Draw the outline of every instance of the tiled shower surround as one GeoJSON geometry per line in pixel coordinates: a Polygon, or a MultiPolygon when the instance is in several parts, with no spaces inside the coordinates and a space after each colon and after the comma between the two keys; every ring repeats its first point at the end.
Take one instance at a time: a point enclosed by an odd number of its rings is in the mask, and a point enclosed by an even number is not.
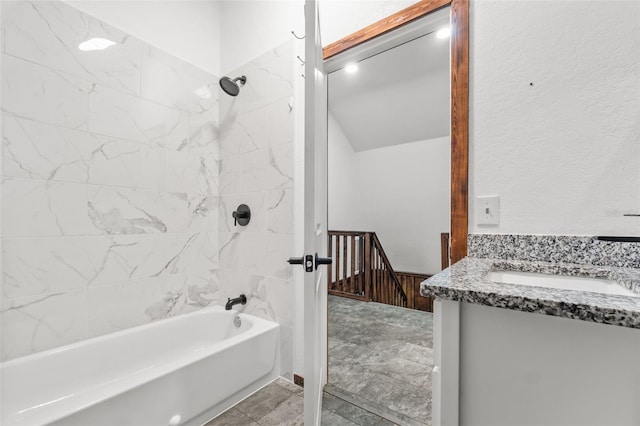
{"type": "Polygon", "coordinates": [[[2,254],[1,359],[5,360],[227,301],[226,297],[246,292],[250,300],[245,310],[280,321],[291,332],[293,288],[289,269],[274,266],[292,252],[291,197],[293,157],[292,118],[290,108],[282,109],[282,100],[293,95],[291,45],[282,57],[277,49],[246,65],[247,85],[235,102],[248,101],[240,108],[237,102],[219,116],[218,99],[229,98],[218,90],[218,78],[60,2],[2,2],[2,88],[1,99],[3,134],[2,169],[2,254]],[[241,232],[228,223],[232,211],[239,202],[249,204],[253,212],[252,224],[241,232]],[[96,36],[117,42],[106,50],[80,51],[77,45],[96,36]],[[247,145],[251,130],[256,128],[269,137],[265,146],[247,145]],[[263,122],[251,115],[250,110],[270,112],[269,122],[263,122]],[[286,82],[280,90],[274,90],[273,81],[286,82]]]}
{"type": "Polygon", "coordinates": [[[220,155],[221,163],[219,179],[219,281],[238,285],[222,287],[221,297],[236,297],[241,291],[252,296],[244,310],[263,317],[276,319],[281,325],[281,375],[292,379],[293,357],[294,280],[291,266],[285,262],[294,252],[293,190],[294,186],[294,70],[295,46],[292,40],[229,73],[231,79],[245,74],[247,82],[237,97],[220,94],[220,155]],[[251,221],[246,227],[234,226],[232,212],[241,204],[247,204],[251,209],[251,221]]]}

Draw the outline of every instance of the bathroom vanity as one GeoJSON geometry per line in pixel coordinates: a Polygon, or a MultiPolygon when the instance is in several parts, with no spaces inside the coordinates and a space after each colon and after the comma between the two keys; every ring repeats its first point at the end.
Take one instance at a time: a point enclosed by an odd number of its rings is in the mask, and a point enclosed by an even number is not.
{"type": "Polygon", "coordinates": [[[470,235],[469,256],[421,284],[421,295],[435,297],[434,319],[433,425],[640,425],[640,251],[637,244],[605,243],[585,237],[470,235]]]}

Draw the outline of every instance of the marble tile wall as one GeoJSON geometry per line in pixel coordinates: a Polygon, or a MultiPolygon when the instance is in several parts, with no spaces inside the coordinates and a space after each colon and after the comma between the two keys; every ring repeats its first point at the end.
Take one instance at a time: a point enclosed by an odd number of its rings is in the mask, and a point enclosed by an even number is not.
{"type": "MultiPolygon", "coordinates": [[[[273,148],[237,151],[247,153],[245,185],[255,184],[265,191],[245,200],[259,211],[254,222],[265,236],[272,227],[277,233],[254,244],[255,233],[239,239],[230,227],[220,241],[218,222],[219,191],[218,78],[60,2],[2,2],[1,108],[3,128],[1,193],[2,275],[0,316],[2,361],[221,302],[231,290],[218,291],[218,246],[223,242],[223,262],[230,272],[247,264],[247,257],[234,255],[245,251],[252,256],[259,247],[272,252],[283,250],[290,232],[283,220],[273,218],[290,202],[288,161],[291,147],[280,132],[272,132],[273,148]],[[91,37],[103,37],[117,43],[104,51],[80,51],[77,45],[91,37]],[[266,182],[274,182],[273,191],[267,191],[266,182]]],[[[285,269],[263,274],[252,289],[258,294],[289,286],[285,269]]],[[[259,257],[261,267],[272,266],[269,257],[259,257]]],[[[269,105],[270,112],[287,106],[286,102],[269,105]]],[[[259,307],[280,312],[278,303],[259,307]]],[[[262,77],[251,77],[253,85],[262,77]]],[[[242,140],[242,148],[252,141],[242,140]]]]}
{"type": "Polygon", "coordinates": [[[281,326],[281,375],[292,379],[293,363],[294,289],[292,268],[284,261],[294,254],[294,191],[294,70],[295,48],[293,39],[227,74],[233,78],[242,75],[247,76],[247,82],[236,98],[220,94],[220,119],[219,232],[220,242],[218,278],[221,298],[236,297],[243,292],[250,298],[244,311],[279,322],[281,326]],[[252,220],[246,227],[234,226],[232,214],[239,204],[247,204],[252,210],[252,220]]]}

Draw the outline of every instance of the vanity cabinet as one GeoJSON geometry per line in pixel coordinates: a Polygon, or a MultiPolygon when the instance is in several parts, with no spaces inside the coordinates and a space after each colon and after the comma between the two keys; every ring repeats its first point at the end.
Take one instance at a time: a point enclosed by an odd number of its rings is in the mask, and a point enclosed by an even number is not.
{"type": "Polygon", "coordinates": [[[533,426],[550,425],[640,425],[640,329],[502,308],[458,301],[437,299],[434,308],[433,425],[529,425],[533,426]]]}

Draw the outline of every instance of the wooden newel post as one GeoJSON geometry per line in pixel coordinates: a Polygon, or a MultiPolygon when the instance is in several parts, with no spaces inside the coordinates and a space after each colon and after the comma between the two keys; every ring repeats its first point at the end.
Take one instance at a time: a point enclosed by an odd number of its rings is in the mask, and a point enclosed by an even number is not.
{"type": "Polygon", "coordinates": [[[450,266],[450,251],[449,253],[450,247],[450,237],[449,233],[441,233],[441,266],[442,270],[443,270],[450,266]]]}
{"type": "Polygon", "coordinates": [[[364,235],[364,264],[363,271],[365,275],[364,279],[365,297],[367,301],[371,301],[372,283],[373,268],[371,256],[372,256],[371,246],[372,242],[370,233],[366,232],[364,235]]]}

